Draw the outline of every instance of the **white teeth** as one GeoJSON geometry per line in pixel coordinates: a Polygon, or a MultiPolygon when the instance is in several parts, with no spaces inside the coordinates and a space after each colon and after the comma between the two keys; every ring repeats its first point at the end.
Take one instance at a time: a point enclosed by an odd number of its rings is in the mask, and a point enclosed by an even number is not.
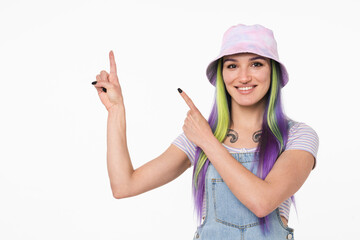
{"type": "Polygon", "coordinates": [[[241,88],[237,88],[240,90],[249,90],[253,88],[254,87],[245,87],[241,88]]]}

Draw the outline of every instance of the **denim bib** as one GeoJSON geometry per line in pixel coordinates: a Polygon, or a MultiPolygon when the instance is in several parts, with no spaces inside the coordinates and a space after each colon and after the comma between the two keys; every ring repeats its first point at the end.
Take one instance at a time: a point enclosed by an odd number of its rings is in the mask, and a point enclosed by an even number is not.
{"type": "MultiPolygon", "coordinates": [[[[222,178],[214,167],[210,162],[206,173],[205,186],[206,215],[204,220],[195,232],[193,240],[228,240],[236,239],[247,240],[265,240],[294,239],[294,230],[284,225],[280,216],[279,208],[275,209],[269,216],[269,226],[270,232],[265,236],[262,231],[258,217],[242,204],[230,190],[222,178]]],[[[234,158],[250,171],[256,175],[258,163],[258,152],[246,152],[244,153],[230,153],[234,158]]],[[[294,124],[289,123],[290,126],[294,124]]]]}

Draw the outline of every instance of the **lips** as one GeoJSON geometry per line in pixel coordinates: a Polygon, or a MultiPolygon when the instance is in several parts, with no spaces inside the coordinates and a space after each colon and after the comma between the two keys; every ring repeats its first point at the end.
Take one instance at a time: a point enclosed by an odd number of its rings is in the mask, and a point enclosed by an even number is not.
{"type": "Polygon", "coordinates": [[[249,85],[245,86],[239,85],[240,86],[236,86],[234,87],[238,89],[241,88],[239,89],[249,88],[253,88],[257,86],[258,85],[249,85]]]}
{"type": "Polygon", "coordinates": [[[242,94],[248,94],[252,92],[256,86],[257,85],[253,85],[249,86],[235,86],[235,87],[238,91],[239,92],[242,94]]]}
{"type": "Polygon", "coordinates": [[[249,90],[254,88],[254,86],[250,86],[252,87],[239,87],[236,89],[243,90],[249,90]]]}

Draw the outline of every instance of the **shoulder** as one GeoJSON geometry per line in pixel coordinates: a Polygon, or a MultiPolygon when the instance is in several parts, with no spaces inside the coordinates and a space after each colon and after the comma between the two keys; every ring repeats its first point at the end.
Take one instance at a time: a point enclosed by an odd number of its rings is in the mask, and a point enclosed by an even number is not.
{"type": "Polygon", "coordinates": [[[314,157],[316,160],[319,144],[319,138],[317,133],[312,127],[305,123],[292,120],[289,120],[289,132],[288,139],[286,145],[285,150],[294,149],[298,149],[307,151],[311,153],[314,157]]]}
{"type": "Polygon", "coordinates": [[[295,120],[289,120],[288,125],[289,123],[289,137],[288,141],[291,139],[297,138],[302,136],[304,137],[308,137],[318,141],[318,135],[314,129],[310,126],[307,124],[303,122],[293,121],[295,120]]]}
{"type": "Polygon", "coordinates": [[[186,146],[190,148],[196,148],[196,145],[188,139],[184,133],[183,131],[182,133],[181,133],[175,138],[173,142],[175,143],[179,143],[186,146]]]}
{"type": "Polygon", "coordinates": [[[181,132],[173,141],[172,144],[173,144],[185,152],[187,155],[192,164],[193,164],[195,156],[196,147],[197,147],[194,143],[189,140],[184,133],[185,132],[181,132]]]}

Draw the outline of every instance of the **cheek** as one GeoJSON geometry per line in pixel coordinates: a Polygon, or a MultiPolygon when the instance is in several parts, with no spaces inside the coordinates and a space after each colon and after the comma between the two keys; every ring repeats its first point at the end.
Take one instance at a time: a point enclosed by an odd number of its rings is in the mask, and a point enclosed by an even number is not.
{"type": "Polygon", "coordinates": [[[226,85],[232,82],[233,77],[231,73],[226,71],[222,71],[222,75],[224,82],[226,85]]]}
{"type": "Polygon", "coordinates": [[[271,80],[270,76],[266,78],[265,78],[263,83],[264,87],[266,90],[267,93],[270,88],[271,80]]]}
{"type": "Polygon", "coordinates": [[[222,72],[222,75],[225,87],[228,93],[229,91],[229,85],[230,85],[232,81],[231,80],[231,76],[230,78],[229,74],[222,72]]]}
{"type": "Polygon", "coordinates": [[[272,74],[268,71],[264,71],[266,72],[259,73],[257,77],[258,81],[259,81],[265,84],[270,84],[271,79],[270,75],[272,74]]]}

